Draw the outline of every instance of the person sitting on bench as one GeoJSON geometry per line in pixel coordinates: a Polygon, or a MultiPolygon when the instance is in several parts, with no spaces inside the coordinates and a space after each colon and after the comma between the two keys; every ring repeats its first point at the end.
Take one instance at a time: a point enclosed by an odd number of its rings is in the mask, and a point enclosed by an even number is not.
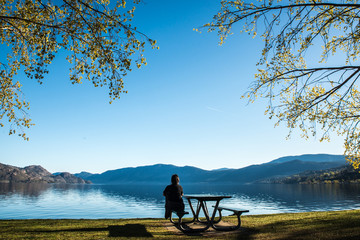
{"type": "Polygon", "coordinates": [[[180,180],[177,174],[173,174],[171,178],[171,182],[172,184],[167,186],[163,192],[163,196],[164,195],[166,199],[165,208],[165,218],[168,219],[171,215],[172,211],[174,211],[178,213],[183,213],[185,208],[185,206],[182,198],[183,194],[183,189],[181,185],[179,185],[180,180]]]}

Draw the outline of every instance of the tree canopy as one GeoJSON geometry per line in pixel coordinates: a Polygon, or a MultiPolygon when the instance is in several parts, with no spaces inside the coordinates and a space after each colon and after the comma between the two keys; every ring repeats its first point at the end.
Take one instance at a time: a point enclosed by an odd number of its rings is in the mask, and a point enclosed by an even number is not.
{"type": "Polygon", "coordinates": [[[248,93],[243,95],[253,101],[258,97],[267,98],[269,102],[266,112],[270,118],[277,118],[277,124],[285,122],[290,129],[290,134],[294,128],[301,129],[303,137],[308,137],[317,133],[321,136],[320,141],[329,140],[331,131],[344,136],[345,155],[350,163],[357,169],[360,165],[360,91],[357,82],[360,76],[360,65],[358,59],[360,55],[360,4],[355,0],[291,0],[283,1],[266,0],[262,1],[222,0],[221,9],[210,24],[203,25],[210,31],[217,31],[220,38],[220,44],[223,44],[226,38],[235,31],[247,32],[255,37],[259,32],[264,41],[261,58],[258,63],[258,71],[248,93]]]}
{"type": "Polygon", "coordinates": [[[143,55],[146,42],[155,48],[156,41],[149,38],[130,24],[134,15],[135,5],[141,0],[133,0],[132,7],[128,8],[125,0],[119,1],[115,4],[107,0],[63,0],[59,1],[51,0],[0,0],[0,32],[1,48],[7,50],[8,54],[0,59],[0,126],[4,127],[5,122],[9,122],[10,134],[17,133],[25,139],[28,139],[23,129],[32,126],[31,120],[28,116],[29,104],[25,99],[21,89],[21,82],[15,78],[19,71],[23,71],[29,79],[33,79],[42,84],[45,76],[48,72],[48,67],[52,62],[60,49],[67,53],[67,60],[71,64],[69,80],[74,84],[81,83],[83,79],[87,79],[96,87],[108,86],[110,102],[120,97],[121,93],[126,93],[123,79],[135,64],[138,68],[147,63],[143,55]]]}

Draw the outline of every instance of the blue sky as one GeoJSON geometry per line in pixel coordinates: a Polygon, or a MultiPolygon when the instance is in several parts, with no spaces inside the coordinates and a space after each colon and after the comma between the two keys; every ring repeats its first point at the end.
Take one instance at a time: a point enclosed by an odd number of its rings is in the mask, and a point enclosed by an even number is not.
{"type": "Polygon", "coordinates": [[[266,100],[260,100],[252,104],[240,98],[254,79],[257,61],[263,45],[260,38],[253,38],[245,34],[235,34],[228,39],[224,45],[219,47],[217,33],[197,32],[192,30],[208,22],[220,7],[219,0],[176,1],[160,0],[147,0],[136,7],[134,23],[139,29],[158,42],[159,50],[148,49],[145,53],[148,62],[147,66],[132,71],[125,80],[126,88],[129,92],[110,105],[106,88],[95,88],[89,83],[85,82],[80,85],[72,85],[68,79],[68,65],[63,55],[59,54],[50,68],[43,85],[38,85],[35,81],[19,77],[23,85],[23,91],[31,106],[29,114],[35,124],[27,133],[31,140],[27,142],[16,136],[8,136],[8,128],[0,128],[0,137],[1,163],[22,167],[29,165],[41,165],[52,172],[61,171],[75,172],[86,171],[95,173],[118,168],[139,166],[160,163],[182,166],[189,165],[206,169],[227,168],[240,168],[245,166],[267,162],[282,156],[318,153],[343,154],[343,139],[334,135],[331,143],[319,143],[318,138],[302,139],[295,132],[289,140],[285,140],[288,130],[284,125],[274,128],[274,120],[270,120],[264,115],[266,100]]]}

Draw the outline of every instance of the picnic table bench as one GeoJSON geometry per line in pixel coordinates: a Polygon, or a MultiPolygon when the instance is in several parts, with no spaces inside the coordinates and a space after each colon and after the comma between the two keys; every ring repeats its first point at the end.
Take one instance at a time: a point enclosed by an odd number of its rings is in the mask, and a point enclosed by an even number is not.
{"type": "Polygon", "coordinates": [[[188,214],[190,213],[186,211],[180,212],[178,212],[174,210],[171,212],[174,213],[178,216],[178,222],[176,222],[172,219],[172,215],[171,213],[169,218],[171,223],[179,225],[183,224],[182,223],[182,219],[184,215],[188,214]]]}
{"type": "Polygon", "coordinates": [[[222,210],[232,211],[234,213],[232,214],[237,216],[238,224],[235,226],[228,227],[232,229],[229,230],[234,230],[239,229],[241,225],[241,221],[240,217],[243,213],[248,212],[249,212],[249,210],[241,209],[236,209],[224,207],[220,207],[220,206],[216,209],[218,209],[220,217],[221,219],[221,214],[222,210]]]}

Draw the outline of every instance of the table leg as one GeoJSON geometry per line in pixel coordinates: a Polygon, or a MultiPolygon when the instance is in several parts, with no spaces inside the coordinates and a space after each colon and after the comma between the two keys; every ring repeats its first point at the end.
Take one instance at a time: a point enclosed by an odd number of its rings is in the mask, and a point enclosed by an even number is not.
{"type": "Polygon", "coordinates": [[[196,221],[198,214],[197,212],[199,211],[197,211],[195,212],[193,207],[192,204],[191,200],[189,199],[187,199],[192,213],[193,215],[193,219],[190,221],[185,223],[191,223],[196,221]]]}
{"type": "Polygon", "coordinates": [[[206,217],[206,221],[198,221],[205,224],[207,224],[206,230],[207,229],[211,226],[215,229],[216,229],[216,226],[213,224],[220,222],[222,217],[221,212],[218,208],[220,200],[218,200],[215,205],[214,208],[212,215],[210,217],[209,211],[207,207],[206,201],[199,201],[200,203],[200,208],[202,208],[205,216],[206,217]],[[219,219],[216,221],[215,222],[216,212],[219,211],[219,219]]]}
{"type": "MultiPolygon", "coordinates": [[[[192,222],[196,221],[201,223],[206,224],[210,221],[211,221],[214,223],[218,223],[220,222],[222,218],[221,211],[217,209],[216,210],[214,209],[213,215],[210,216],[209,211],[207,206],[206,201],[198,201],[197,203],[196,212],[194,209],[190,200],[188,198],[189,205],[191,209],[194,216],[194,218],[192,222]],[[203,210],[206,219],[207,220],[203,221],[199,219],[200,211],[203,210]],[[216,215],[216,211],[220,212],[219,213],[219,219],[217,220],[215,220],[216,215]]],[[[217,207],[219,204],[220,203],[217,203],[217,207]]]]}
{"type": "MultiPolygon", "coordinates": [[[[203,221],[202,221],[199,219],[200,211],[203,210],[204,214],[208,216],[210,216],[207,210],[206,202],[202,201],[200,201],[198,200],[196,209],[196,213],[194,210],[193,214],[194,212],[194,217],[195,221],[202,223],[207,223],[208,221],[209,220],[203,221]]],[[[190,202],[189,205],[191,204],[190,202]]],[[[192,206],[191,207],[192,209],[192,206]]]]}
{"type": "Polygon", "coordinates": [[[192,212],[194,216],[193,220],[189,222],[182,222],[182,224],[179,224],[179,227],[182,231],[187,232],[202,232],[207,230],[211,225],[210,217],[208,212],[206,206],[203,201],[198,201],[197,207],[195,212],[191,202],[190,199],[188,199],[189,205],[192,212]],[[201,208],[204,212],[205,216],[207,220],[206,222],[202,222],[206,224],[206,226],[202,228],[198,228],[194,229],[186,225],[185,223],[191,223],[196,221],[196,220],[200,222],[199,217],[199,215],[201,208]]]}
{"type": "Polygon", "coordinates": [[[212,224],[212,225],[216,223],[219,223],[221,221],[222,217],[221,211],[219,210],[218,209],[218,205],[219,207],[220,200],[218,200],[215,205],[214,208],[213,213],[211,218],[212,224]],[[216,214],[217,210],[219,213],[219,219],[215,221],[216,214]]]}
{"type": "Polygon", "coordinates": [[[214,207],[214,210],[212,215],[211,220],[214,221],[216,213],[216,212],[218,209],[219,204],[220,200],[219,200],[217,201],[216,202],[216,203],[214,207]]]}
{"type": "Polygon", "coordinates": [[[197,202],[196,213],[196,219],[195,220],[199,222],[200,222],[199,216],[201,208],[201,206],[200,201],[197,202]]]}

